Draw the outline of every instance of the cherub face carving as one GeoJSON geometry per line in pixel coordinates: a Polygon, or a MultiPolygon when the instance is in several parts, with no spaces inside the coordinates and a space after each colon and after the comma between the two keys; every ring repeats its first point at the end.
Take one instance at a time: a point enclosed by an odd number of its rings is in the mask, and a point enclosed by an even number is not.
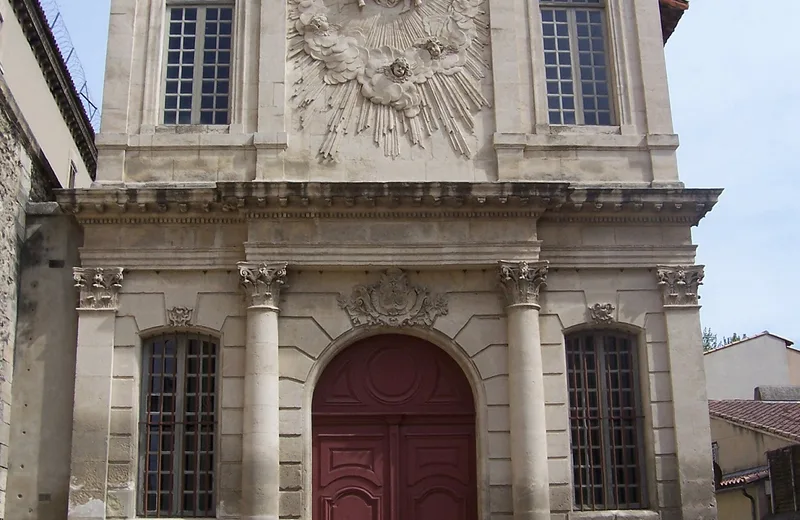
{"type": "Polygon", "coordinates": [[[312,29],[315,33],[327,33],[330,27],[329,23],[325,14],[315,14],[308,23],[308,27],[312,29]]]}
{"type": "Polygon", "coordinates": [[[386,70],[387,76],[394,81],[399,82],[404,82],[412,75],[411,66],[405,58],[399,57],[392,62],[386,70]]]}

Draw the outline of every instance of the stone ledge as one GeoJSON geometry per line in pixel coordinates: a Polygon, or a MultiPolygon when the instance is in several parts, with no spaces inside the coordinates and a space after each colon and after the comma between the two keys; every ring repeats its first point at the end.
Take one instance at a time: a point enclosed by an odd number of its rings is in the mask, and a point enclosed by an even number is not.
{"type": "Polygon", "coordinates": [[[526,134],[498,133],[494,134],[493,142],[495,149],[520,149],[531,152],[563,150],[617,150],[621,151],[630,150],[677,150],[679,143],[678,136],[674,134],[621,135],[617,127],[608,127],[607,132],[588,133],[584,131],[563,129],[559,131],[546,134],[526,134]]]}
{"type": "Polygon", "coordinates": [[[645,510],[609,510],[605,511],[575,511],[567,514],[567,520],[657,520],[661,517],[657,511],[645,510]]]}
{"type": "Polygon", "coordinates": [[[715,205],[722,190],[643,187],[589,187],[560,182],[509,182],[505,183],[433,182],[429,183],[377,182],[268,182],[250,181],[206,183],[196,186],[161,184],[156,186],[120,184],[99,186],[86,189],[56,190],[57,201],[66,212],[78,214],[80,220],[93,219],[100,223],[139,215],[138,220],[161,220],[165,218],[220,218],[212,214],[224,213],[225,219],[280,218],[396,218],[402,215],[410,218],[541,216],[557,219],[587,216],[591,219],[606,217],[624,221],[631,218],[641,222],[643,217],[659,222],[664,220],[695,225],[715,205]]]}

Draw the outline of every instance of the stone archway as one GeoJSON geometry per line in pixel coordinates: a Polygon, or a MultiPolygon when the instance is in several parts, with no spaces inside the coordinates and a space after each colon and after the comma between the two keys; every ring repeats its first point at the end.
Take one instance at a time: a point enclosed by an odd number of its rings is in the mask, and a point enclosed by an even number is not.
{"type": "Polygon", "coordinates": [[[337,355],[324,370],[314,392],[312,407],[313,453],[313,519],[318,520],[439,520],[443,518],[477,519],[477,493],[475,451],[475,407],[469,382],[455,361],[435,345],[415,337],[399,335],[381,335],[358,341],[337,355]]]}

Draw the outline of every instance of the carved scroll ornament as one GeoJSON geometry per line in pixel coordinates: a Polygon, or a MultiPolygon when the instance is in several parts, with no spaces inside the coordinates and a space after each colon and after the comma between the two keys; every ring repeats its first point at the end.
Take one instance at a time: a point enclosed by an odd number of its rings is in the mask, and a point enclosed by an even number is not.
{"type": "Polygon", "coordinates": [[[698,293],[699,286],[702,285],[704,276],[704,266],[700,265],[693,266],[658,266],[657,272],[658,285],[662,288],[663,306],[698,306],[700,297],[698,293]]]}
{"type": "Polygon", "coordinates": [[[448,313],[448,305],[444,296],[433,294],[424,286],[413,286],[409,283],[406,273],[396,268],[390,268],[381,277],[377,283],[370,285],[359,285],[354,288],[350,297],[339,295],[338,302],[348,315],[354,327],[367,326],[376,326],[403,327],[418,326],[431,327],[437,317],[448,313]]]}
{"type": "Polygon", "coordinates": [[[547,262],[530,263],[526,262],[513,262],[501,261],[499,267],[499,281],[508,305],[529,304],[538,305],[540,289],[546,285],[546,278],[548,270],[547,262]]]}
{"type": "Polygon", "coordinates": [[[593,322],[600,324],[610,323],[614,321],[614,313],[615,307],[610,303],[600,304],[602,303],[597,303],[589,307],[590,317],[593,322]]]}
{"type": "Polygon", "coordinates": [[[293,86],[292,98],[301,113],[300,126],[314,113],[328,113],[327,135],[318,152],[326,159],[335,159],[345,134],[371,131],[374,144],[383,149],[386,156],[400,156],[400,142],[403,135],[414,145],[424,146],[424,140],[438,130],[447,135],[454,151],[467,157],[472,155],[468,138],[474,131],[476,113],[490,104],[481,93],[480,82],[490,65],[482,52],[489,42],[486,0],[358,0],[358,8],[349,8],[342,0],[289,0],[289,58],[295,61],[298,77],[293,86]]]}
{"type": "Polygon", "coordinates": [[[176,327],[186,327],[191,325],[193,310],[192,308],[184,307],[177,307],[177,306],[167,310],[167,322],[169,326],[176,327]]]}
{"type": "Polygon", "coordinates": [[[86,310],[112,310],[118,308],[118,296],[122,286],[123,268],[83,268],[75,267],[73,273],[74,285],[79,292],[79,299],[78,308],[86,310]]]}

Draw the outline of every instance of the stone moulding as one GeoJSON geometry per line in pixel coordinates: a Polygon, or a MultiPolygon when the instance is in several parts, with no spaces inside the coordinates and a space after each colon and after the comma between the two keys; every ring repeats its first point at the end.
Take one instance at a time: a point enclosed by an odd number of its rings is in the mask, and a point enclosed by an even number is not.
{"type": "Polygon", "coordinates": [[[118,306],[118,296],[122,287],[123,277],[123,268],[85,268],[75,267],[73,273],[74,285],[78,291],[78,310],[116,310],[118,306]]]}
{"type": "Polygon", "coordinates": [[[233,223],[258,218],[393,218],[399,216],[427,218],[437,216],[459,217],[478,216],[511,216],[527,213],[548,220],[575,222],[668,222],[696,225],[716,203],[721,189],[601,188],[571,186],[567,183],[524,182],[510,183],[401,183],[255,182],[218,182],[209,186],[160,188],[137,185],[125,185],[57,191],[57,200],[64,211],[75,215],[81,222],[102,223],[151,221],[180,223],[227,222],[233,223]]]}
{"type": "Polygon", "coordinates": [[[540,291],[546,284],[546,278],[548,271],[548,262],[531,262],[523,261],[519,262],[505,261],[499,261],[499,282],[508,306],[519,305],[539,305],[539,297],[540,291]]]}
{"type": "Polygon", "coordinates": [[[703,284],[704,272],[704,265],[693,265],[691,266],[657,266],[657,283],[661,287],[664,307],[694,307],[698,306],[700,297],[698,293],[699,286],[703,284]]]}
{"type": "Polygon", "coordinates": [[[191,325],[193,310],[192,308],[177,306],[167,310],[167,322],[170,327],[186,327],[191,325]]]}
{"type": "Polygon", "coordinates": [[[317,112],[328,115],[327,134],[318,152],[325,159],[337,159],[342,139],[348,134],[371,131],[374,144],[383,149],[384,155],[394,157],[400,155],[400,144],[403,134],[412,145],[424,146],[424,140],[438,130],[447,135],[453,149],[462,156],[472,157],[469,138],[476,125],[475,114],[490,104],[481,92],[481,81],[490,67],[484,49],[490,44],[486,0],[382,0],[358,0],[358,7],[339,0],[288,0],[288,59],[294,62],[298,78],[293,82],[291,98],[300,114],[300,126],[317,112]]]}
{"type": "Polygon", "coordinates": [[[339,306],[347,313],[353,327],[374,326],[403,327],[431,327],[437,317],[448,313],[448,305],[445,296],[433,294],[424,286],[410,284],[406,273],[399,268],[388,268],[376,284],[355,286],[349,298],[344,295],[338,297],[339,306]]]}
{"type": "Polygon", "coordinates": [[[287,263],[275,264],[240,262],[238,266],[241,286],[244,291],[248,307],[267,307],[278,308],[281,287],[286,284],[287,268],[287,263]]]}
{"type": "Polygon", "coordinates": [[[588,307],[591,321],[598,324],[606,324],[614,322],[614,312],[615,308],[613,304],[609,303],[595,303],[594,305],[588,307]]]}

